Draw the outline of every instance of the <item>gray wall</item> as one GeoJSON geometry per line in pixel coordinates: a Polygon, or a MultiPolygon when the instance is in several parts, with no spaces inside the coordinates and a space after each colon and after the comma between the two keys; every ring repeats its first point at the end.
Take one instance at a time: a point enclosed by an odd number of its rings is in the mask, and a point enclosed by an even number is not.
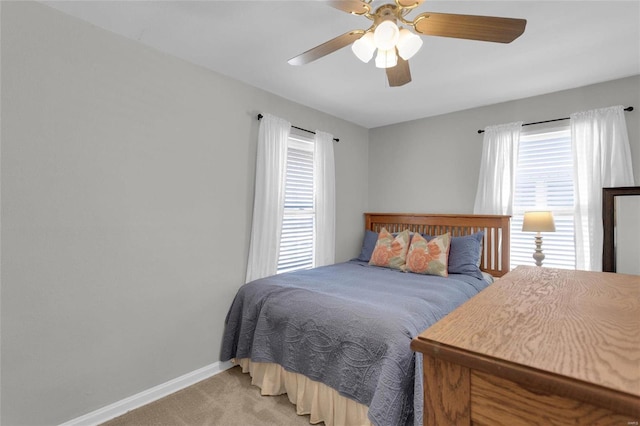
{"type": "Polygon", "coordinates": [[[632,154],[632,159],[636,184],[640,186],[640,75],[619,80],[498,104],[383,127],[370,130],[369,163],[369,210],[374,211],[455,213],[472,213],[479,171],[483,136],[476,131],[490,125],[517,121],[534,122],[562,117],[568,117],[570,113],[615,105],[634,106],[635,111],[625,113],[632,154]]]}
{"type": "Polygon", "coordinates": [[[270,112],[305,128],[327,130],[342,139],[335,145],[337,192],[337,261],[345,260],[358,254],[367,202],[368,130],[291,102],[163,54],[33,2],[2,2],[1,41],[2,64],[1,253],[2,425],[53,424],[72,419],[219,360],[219,350],[225,315],[237,288],[244,283],[252,210],[258,112],[270,112]]]}

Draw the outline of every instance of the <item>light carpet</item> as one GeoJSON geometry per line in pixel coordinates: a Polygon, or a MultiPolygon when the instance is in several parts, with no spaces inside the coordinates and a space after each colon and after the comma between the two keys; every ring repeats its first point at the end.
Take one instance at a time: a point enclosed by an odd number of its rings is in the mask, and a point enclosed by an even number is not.
{"type": "Polygon", "coordinates": [[[180,425],[243,426],[306,426],[310,424],[308,415],[298,416],[295,407],[288,399],[286,395],[274,396],[261,396],[259,387],[251,385],[250,374],[243,374],[239,367],[234,367],[217,375],[107,422],[101,426],[176,426],[180,425]]]}

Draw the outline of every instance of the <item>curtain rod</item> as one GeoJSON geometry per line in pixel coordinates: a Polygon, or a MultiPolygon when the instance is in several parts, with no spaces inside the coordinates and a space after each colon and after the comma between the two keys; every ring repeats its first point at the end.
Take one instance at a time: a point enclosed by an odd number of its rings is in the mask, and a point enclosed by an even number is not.
{"type": "MultiPolygon", "coordinates": [[[[299,130],[313,134],[316,134],[316,132],[295,126],[292,125],[291,127],[296,129],[299,130]]],[[[260,120],[264,117],[263,116],[262,114],[258,114],[257,119],[260,120]]],[[[334,138],[332,139],[336,142],[339,142],[339,138],[334,138]]]]}
{"type": "MultiPolygon", "coordinates": [[[[526,126],[545,123],[566,120],[570,119],[570,117],[563,117],[565,118],[560,118],[543,121],[527,123],[522,124],[522,126],[526,126]]],[[[634,110],[634,106],[630,106],[625,108],[624,107],[624,111],[628,111],[629,112],[634,110]]],[[[478,130],[477,133],[479,134],[484,133],[484,130],[478,130]]]]}

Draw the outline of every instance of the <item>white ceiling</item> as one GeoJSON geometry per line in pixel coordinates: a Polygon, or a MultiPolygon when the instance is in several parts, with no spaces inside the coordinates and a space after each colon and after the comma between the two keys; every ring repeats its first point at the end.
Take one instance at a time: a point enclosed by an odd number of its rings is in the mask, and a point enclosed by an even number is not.
{"type": "MultiPolygon", "coordinates": [[[[640,73],[640,0],[614,1],[458,1],[427,0],[408,17],[427,11],[523,18],[528,21],[525,33],[511,44],[492,43],[424,36],[422,49],[410,61],[413,82],[399,88],[388,87],[385,71],[359,61],[348,47],[307,65],[291,67],[286,60],[351,29],[367,29],[371,22],[364,17],[354,16],[328,6],[321,1],[263,1],[44,1],[47,5],[162,51],[302,104],[369,128],[611,80],[640,73]]],[[[375,0],[373,6],[391,2],[375,0]]]]}

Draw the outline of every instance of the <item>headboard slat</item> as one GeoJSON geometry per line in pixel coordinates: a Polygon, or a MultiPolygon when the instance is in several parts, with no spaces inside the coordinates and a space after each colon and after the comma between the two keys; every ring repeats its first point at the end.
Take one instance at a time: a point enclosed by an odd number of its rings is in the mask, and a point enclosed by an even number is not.
{"type": "Polygon", "coordinates": [[[496,277],[500,277],[509,271],[510,260],[509,256],[510,248],[510,215],[466,215],[444,214],[415,214],[393,213],[365,213],[365,228],[378,233],[383,227],[392,232],[398,232],[408,229],[412,232],[431,235],[440,235],[448,232],[453,236],[460,236],[469,235],[481,231],[485,232],[482,244],[482,252],[480,269],[496,277]]]}

